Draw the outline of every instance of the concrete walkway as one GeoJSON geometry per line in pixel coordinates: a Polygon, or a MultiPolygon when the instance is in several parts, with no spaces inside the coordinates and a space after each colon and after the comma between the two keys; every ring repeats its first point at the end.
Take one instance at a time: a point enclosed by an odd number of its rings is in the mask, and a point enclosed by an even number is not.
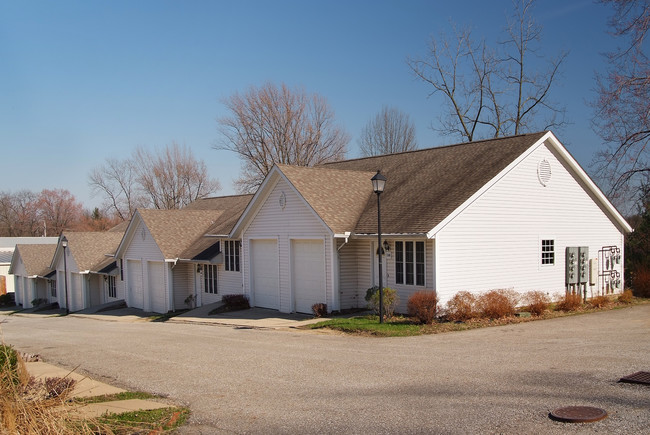
{"type": "MultiPolygon", "coordinates": [[[[44,380],[48,378],[67,378],[74,379],[76,383],[70,397],[73,398],[87,398],[122,393],[127,391],[89,378],[75,372],[60,368],[56,366],[43,362],[25,362],[25,365],[28,372],[38,380],[44,380]]],[[[170,405],[154,401],[138,399],[130,399],[128,400],[122,400],[88,404],[74,407],[73,412],[80,413],[83,417],[90,418],[98,417],[108,413],[113,413],[117,414],[127,412],[143,410],[150,410],[170,407],[170,405]]]]}
{"type": "Polygon", "coordinates": [[[328,319],[326,318],[315,318],[311,315],[291,313],[281,313],[276,310],[260,308],[253,308],[210,315],[211,311],[223,305],[222,301],[194,309],[174,317],[167,321],[177,323],[192,323],[231,326],[240,328],[257,329],[285,329],[296,328],[328,319]]]}

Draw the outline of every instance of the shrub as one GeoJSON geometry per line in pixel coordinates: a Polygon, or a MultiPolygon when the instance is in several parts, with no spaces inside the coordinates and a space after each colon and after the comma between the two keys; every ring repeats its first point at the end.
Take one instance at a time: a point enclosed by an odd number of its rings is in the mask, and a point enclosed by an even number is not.
{"type": "Polygon", "coordinates": [[[432,323],[436,316],[437,312],[437,295],[435,291],[419,291],[412,294],[408,299],[407,306],[409,316],[416,318],[421,324],[428,324],[432,323]]]}
{"type": "Polygon", "coordinates": [[[1,295],[0,296],[0,307],[7,306],[7,307],[16,305],[15,304],[14,293],[9,293],[1,295]]]}
{"type": "Polygon", "coordinates": [[[322,317],[326,315],[328,311],[327,306],[327,304],[323,303],[317,303],[313,305],[312,306],[312,310],[315,317],[322,317]]]}
{"type": "Polygon", "coordinates": [[[511,289],[501,289],[497,290],[492,290],[479,296],[477,300],[477,307],[482,317],[490,319],[496,319],[514,315],[516,311],[516,307],[519,300],[519,294],[511,289]]]}
{"type": "MultiPolygon", "coordinates": [[[[392,317],[396,308],[399,303],[399,298],[396,290],[384,286],[383,293],[383,306],[385,317],[392,317]]],[[[379,314],[379,288],[376,286],[367,290],[366,295],[366,299],[368,302],[368,308],[377,314],[379,314]]]]}
{"type": "Polygon", "coordinates": [[[607,296],[597,296],[590,299],[589,303],[592,307],[597,308],[603,308],[609,306],[612,302],[612,300],[607,296]]]}
{"type": "Polygon", "coordinates": [[[48,300],[43,298],[36,298],[31,301],[31,303],[33,307],[37,307],[48,303],[48,300]]]}
{"type": "Polygon", "coordinates": [[[642,267],[638,267],[632,275],[632,287],[634,296],[647,298],[650,297],[650,270],[642,267]]]}
{"type": "Polygon", "coordinates": [[[10,346],[2,344],[0,346],[0,370],[2,374],[0,381],[3,384],[7,382],[12,385],[16,385],[20,379],[18,373],[18,353],[10,346]]]}
{"type": "Polygon", "coordinates": [[[628,289],[627,289],[618,297],[618,301],[622,303],[631,303],[634,297],[633,294],[632,290],[628,289]]]}
{"type": "Polygon", "coordinates": [[[556,309],[560,311],[575,311],[582,306],[582,295],[578,294],[567,293],[558,300],[556,304],[556,309]]]}
{"type": "Polygon", "coordinates": [[[248,296],[239,294],[232,294],[228,295],[223,295],[222,300],[230,311],[249,309],[250,307],[248,296]]]}
{"type": "Polygon", "coordinates": [[[545,292],[539,291],[529,291],[524,296],[524,301],[527,305],[527,310],[533,315],[539,316],[545,312],[548,309],[551,302],[550,298],[545,292]]]}
{"type": "Polygon", "coordinates": [[[465,291],[460,291],[453,296],[446,304],[446,316],[449,321],[465,321],[477,317],[476,296],[469,292],[465,291]]]}

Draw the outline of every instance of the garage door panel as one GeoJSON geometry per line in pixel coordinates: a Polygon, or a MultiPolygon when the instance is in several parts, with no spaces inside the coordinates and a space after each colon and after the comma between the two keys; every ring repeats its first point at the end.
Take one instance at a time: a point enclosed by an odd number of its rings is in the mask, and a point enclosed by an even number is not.
{"type": "Polygon", "coordinates": [[[274,309],[279,309],[280,304],[279,289],[279,276],[277,240],[251,240],[251,271],[252,289],[255,306],[274,309]]]}
{"type": "Polygon", "coordinates": [[[292,240],[291,244],[292,250],[292,287],[296,312],[307,313],[311,313],[313,305],[317,303],[326,303],[324,244],[322,240],[292,240]]]}

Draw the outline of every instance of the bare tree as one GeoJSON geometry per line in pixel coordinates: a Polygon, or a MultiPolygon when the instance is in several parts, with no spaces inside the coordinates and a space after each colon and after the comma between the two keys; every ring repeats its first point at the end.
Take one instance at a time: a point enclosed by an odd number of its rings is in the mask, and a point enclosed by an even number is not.
{"type": "Polygon", "coordinates": [[[83,216],[83,207],[68,190],[62,189],[44,189],[38,196],[36,201],[37,213],[39,220],[43,222],[45,234],[51,236],[58,235],[65,229],[74,229],[80,222],[83,216]]]}
{"type": "Polygon", "coordinates": [[[334,114],[324,98],[317,94],[309,94],[301,89],[290,89],[284,83],[279,87],[271,83],[266,83],[260,87],[251,87],[243,94],[236,93],[223,101],[229,112],[229,116],[217,119],[225,141],[213,148],[220,150],[228,150],[236,153],[241,157],[243,174],[236,182],[239,192],[253,192],[261,183],[266,175],[276,163],[309,166],[344,158],[349,138],[348,134],[334,122],[334,114]]]}
{"type": "Polygon", "coordinates": [[[468,141],[486,137],[498,137],[565,125],[564,110],[550,100],[550,91],[557,78],[559,69],[568,54],[562,53],[541,67],[539,48],[541,40],[541,28],[532,18],[533,0],[512,1],[516,12],[508,21],[505,31],[505,39],[492,50],[485,41],[474,42],[470,30],[455,30],[451,41],[444,35],[430,41],[428,56],[423,59],[409,59],[407,63],[416,77],[428,84],[432,89],[430,96],[441,94],[446,107],[437,124],[431,124],[434,130],[468,141]]]}
{"type": "Polygon", "coordinates": [[[594,102],[595,114],[593,121],[594,129],[604,141],[606,147],[597,154],[594,163],[600,181],[606,191],[619,205],[629,210],[634,200],[643,208],[650,179],[650,163],[648,149],[650,142],[650,63],[644,41],[650,25],[650,1],[614,0],[602,0],[601,3],[612,6],[614,13],[609,23],[612,35],[623,42],[622,47],[611,53],[606,54],[610,67],[606,74],[597,75],[598,99],[594,102]]]}
{"type": "Polygon", "coordinates": [[[105,164],[93,170],[89,176],[89,182],[95,194],[101,194],[104,198],[104,206],[107,211],[113,212],[122,220],[129,220],[137,208],[153,207],[159,209],[179,209],[197,199],[213,194],[221,189],[219,181],[210,177],[205,163],[196,159],[189,148],[173,142],[161,151],[151,151],[141,147],[136,149],[130,158],[124,160],[108,159],[105,164]]]}
{"type": "Polygon", "coordinates": [[[138,190],[137,177],[137,172],[133,160],[126,159],[122,160],[112,159],[108,159],[104,164],[92,170],[89,176],[89,183],[94,195],[102,195],[104,199],[104,208],[115,213],[122,221],[130,219],[137,208],[145,206],[145,202],[138,190]]]}
{"type": "Polygon", "coordinates": [[[392,107],[383,107],[381,111],[376,115],[374,119],[370,120],[362,130],[359,142],[361,151],[364,156],[369,156],[393,153],[413,150],[418,148],[415,135],[415,126],[410,120],[408,115],[392,107]]]}
{"type": "Polygon", "coordinates": [[[174,142],[165,148],[162,152],[154,153],[143,148],[136,149],[133,160],[138,175],[137,180],[144,197],[150,205],[157,209],[180,209],[195,200],[212,194],[220,189],[220,185],[217,180],[210,178],[205,163],[195,159],[193,154],[189,148],[174,142]]]}

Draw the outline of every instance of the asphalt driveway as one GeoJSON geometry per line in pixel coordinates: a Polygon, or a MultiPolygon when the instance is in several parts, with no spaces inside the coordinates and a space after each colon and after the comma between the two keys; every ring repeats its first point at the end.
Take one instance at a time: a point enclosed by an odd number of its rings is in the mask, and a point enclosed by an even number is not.
{"type": "Polygon", "coordinates": [[[3,339],[23,351],[40,354],[49,362],[91,374],[116,386],[166,395],[191,408],[193,415],[183,433],[593,433],[650,433],[650,387],[616,383],[620,377],[641,370],[650,371],[650,304],[633,308],[492,328],[430,336],[380,339],[295,331],[260,330],[198,324],[135,322],[109,322],[81,317],[0,316],[3,339]],[[604,408],[610,416],[597,423],[570,425],[551,421],[546,415],[555,408],[572,405],[586,405],[604,408]]]}

